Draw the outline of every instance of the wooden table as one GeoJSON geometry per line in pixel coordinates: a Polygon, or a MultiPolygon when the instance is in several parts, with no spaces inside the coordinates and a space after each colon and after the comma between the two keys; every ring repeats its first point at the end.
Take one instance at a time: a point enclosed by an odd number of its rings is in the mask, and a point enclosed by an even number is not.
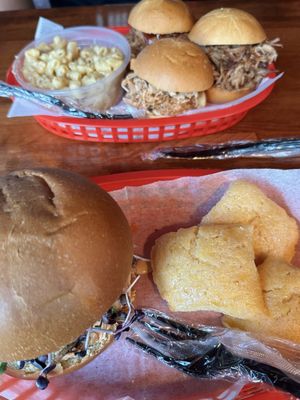
{"type": "MultiPolygon", "coordinates": [[[[183,162],[166,161],[146,162],[142,160],[141,155],[161,145],[157,143],[135,144],[119,144],[74,142],[51,134],[38,125],[32,117],[7,119],[6,115],[11,101],[0,99],[0,173],[26,167],[49,166],[65,168],[90,176],[137,170],[186,167],[213,168],[265,167],[284,168],[300,168],[300,157],[287,159],[245,159],[221,161],[183,162]]],[[[199,138],[187,139],[175,142],[165,142],[164,146],[203,143],[218,143],[234,140],[273,138],[296,136],[300,133],[300,6],[297,0],[267,0],[263,2],[258,0],[238,1],[200,1],[190,2],[193,13],[197,17],[214,8],[222,6],[231,6],[240,7],[254,14],[262,23],[270,38],[279,37],[284,45],[277,64],[278,68],[286,73],[284,78],[279,81],[270,97],[250,113],[237,126],[220,133],[199,138]]],[[[77,8],[21,11],[0,13],[0,79],[4,79],[6,72],[16,53],[30,41],[33,37],[38,17],[43,16],[66,26],[104,24],[125,24],[130,5],[116,6],[88,7],[77,8]]]]}

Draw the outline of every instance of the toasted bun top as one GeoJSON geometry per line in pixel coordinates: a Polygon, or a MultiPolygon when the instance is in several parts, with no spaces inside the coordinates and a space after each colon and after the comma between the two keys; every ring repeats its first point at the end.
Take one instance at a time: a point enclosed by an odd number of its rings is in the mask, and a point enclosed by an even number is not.
{"type": "Polygon", "coordinates": [[[188,41],[182,41],[174,39],[163,39],[154,42],[152,45],[146,47],[138,54],[137,58],[132,60],[131,67],[138,76],[153,85],[157,88],[166,91],[181,92],[204,91],[213,85],[213,74],[212,67],[205,53],[196,45],[188,41]]]}
{"type": "Polygon", "coordinates": [[[266,38],[266,34],[261,25],[256,19],[255,17],[245,11],[233,8],[220,8],[210,12],[201,17],[194,26],[189,34],[189,39],[194,42],[200,45],[240,45],[255,44],[263,42],[266,38]]]}
{"type": "Polygon", "coordinates": [[[194,24],[194,20],[186,4],[181,0],[142,0],[134,6],[129,15],[128,22],[130,26],[142,32],[150,34],[164,34],[189,32],[194,24]]]}
{"type": "Polygon", "coordinates": [[[17,171],[0,179],[0,233],[1,237],[0,292],[0,361],[8,361],[30,359],[54,351],[74,340],[105,313],[119,296],[126,285],[130,273],[132,257],[132,244],[130,230],[126,218],[117,204],[106,192],[79,175],[56,169],[42,169],[17,171]]]}

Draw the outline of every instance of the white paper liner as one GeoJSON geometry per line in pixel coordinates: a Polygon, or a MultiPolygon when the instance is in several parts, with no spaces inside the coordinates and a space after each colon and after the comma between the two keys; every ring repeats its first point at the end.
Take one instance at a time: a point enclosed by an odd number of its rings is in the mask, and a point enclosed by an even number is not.
{"type": "Polygon", "coordinates": [[[59,34],[59,32],[63,31],[64,29],[63,25],[59,24],[56,23],[43,17],[39,17],[39,18],[34,38],[36,40],[40,39],[45,36],[56,33],[59,34]]]}
{"type": "Polygon", "coordinates": [[[245,179],[260,186],[266,194],[278,204],[286,209],[288,213],[300,221],[300,186],[296,184],[300,179],[300,170],[252,169],[226,171],[201,177],[185,177],[175,180],[163,182],[157,182],[146,186],[132,187],[113,192],[113,196],[121,206],[133,227],[133,235],[136,253],[147,257],[155,238],[168,231],[175,230],[179,227],[191,226],[200,222],[202,218],[221,197],[231,182],[237,179],[245,179]]]}
{"type": "Polygon", "coordinates": [[[216,105],[212,105],[208,104],[207,106],[194,110],[190,110],[182,115],[188,115],[198,113],[212,112],[213,111],[224,110],[243,103],[244,102],[250,99],[255,97],[259,94],[264,91],[271,86],[276,82],[283,77],[284,73],[283,72],[274,77],[275,78],[270,78],[268,77],[263,79],[259,85],[256,90],[236,100],[223,104],[216,105]]]}
{"type": "MultiPolygon", "coordinates": [[[[69,116],[56,108],[51,109],[24,99],[15,99],[13,104],[10,109],[7,116],[10,117],[30,116],[37,115],[60,116],[69,116]]],[[[225,110],[242,103],[256,96],[271,86],[282,77],[284,73],[281,73],[274,78],[264,78],[255,91],[252,92],[234,101],[218,105],[208,105],[201,108],[188,111],[179,115],[190,115],[198,113],[203,113],[221,110],[225,110]]],[[[65,28],[61,25],[54,22],[40,16],[35,33],[35,39],[39,39],[50,34],[57,34],[65,28]]],[[[128,105],[121,101],[120,103],[112,107],[108,112],[115,114],[126,114],[130,113],[133,117],[138,119],[143,118],[147,118],[144,111],[128,105]]]]}

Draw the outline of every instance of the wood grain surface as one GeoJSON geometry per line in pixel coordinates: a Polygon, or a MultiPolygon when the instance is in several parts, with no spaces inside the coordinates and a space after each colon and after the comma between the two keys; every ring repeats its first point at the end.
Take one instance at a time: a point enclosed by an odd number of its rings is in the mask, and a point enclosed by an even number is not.
{"type": "MultiPolygon", "coordinates": [[[[195,18],[214,8],[222,6],[233,6],[241,8],[254,14],[262,23],[269,38],[280,37],[283,47],[279,52],[278,69],[285,72],[284,76],[277,84],[270,97],[249,113],[238,125],[223,132],[199,138],[194,138],[162,143],[110,144],[77,142],[55,136],[43,129],[32,117],[7,119],[6,115],[10,105],[10,100],[0,99],[0,174],[24,167],[53,166],[72,170],[88,176],[102,175],[119,172],[153,169],[188,167],[193,168],[234,168],[255,167],[300,168],[300,157],[290,158],[241,159],[221,161],[172,161],[168,160],[144,161],[143,156],[157,147],[201,143],[220,143],[236,140],[257,140],[267,138],[299,137],[300,126],[300,2],[291,0],[271,1],[202,1],[189,2],[195,18]]],[[[29,10],[0,13],[0,79],[4,80],[6,72],[19,50],[32,40],[39,16],[43,16],[67,27],[79,25],[124,25],[131,5],[119,6],[108,6],[68,8],[41,10],[29,10]]]]}

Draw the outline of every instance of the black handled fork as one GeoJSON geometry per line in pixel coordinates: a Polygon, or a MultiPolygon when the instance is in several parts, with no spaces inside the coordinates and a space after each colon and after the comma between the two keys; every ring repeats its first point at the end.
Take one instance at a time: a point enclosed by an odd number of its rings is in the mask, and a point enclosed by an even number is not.
{"type": "Polygon", "coordinates": [[[133,337],[127,337],[126,340],[145,352],[153,356],[159,361],[184,373],[199,378],[203,378],[210,379],[214,378],[239,377],[244,377],[252,382],[271,384],[276,388],[290,393],[299,398],[300,394],[300,384],[292,379],[279,369],[269,365],[235,355],[226,348],[220,341],[214,329],[208,327],[198,328],[180,323],[164,314],[154,310],[141,309],[143,310],[136,310],[139,316],[131,327],[133,333],[133,337]]]}

